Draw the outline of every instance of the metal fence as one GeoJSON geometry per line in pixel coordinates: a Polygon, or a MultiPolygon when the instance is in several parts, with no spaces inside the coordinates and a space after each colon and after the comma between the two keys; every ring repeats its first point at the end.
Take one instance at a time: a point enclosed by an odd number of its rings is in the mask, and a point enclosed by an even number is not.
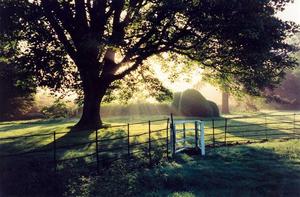
{"type": "MultiPolygon", "coordinates": [[[[0,138],[0,159],[3,160],[13,158],[22,158],[37,159],[51,165],[56,170],[66,163],[75,161],[79,162],[84,160],[84,164],[98,170],[109,165],[113,162],[117,160],[140,162],[147,165],[152,165],[164,158],[169,158],[171,151],[169,145],[169,125],[170,127],[169,119],[162,119],[158,120],[111,126],[103,131],[79,132],[60,132],[56,131],[49,133],[45,133],[12,137],[0,138]]],[[[218,118],[202,119],[205,123],[205,142],[207,150],[214,147],[256,142],[261,142],[274,139],[299,138],[300,134],[300,114],[292,113],[294,114],[266,114],[225,118],[218,118]]]]}
{"type": "Polygon", "coordinates": [[[246,143],[262,142],[270,140],[279,139],[286,139],[295,138],[299,139],[300,129],[300,114],[294,113],[289,114],[263,114],[248,116],[244,116],[225,118],[220,118],[206,119],[205,136],[206,146],[211,147],[223,146],[230,145],[246,143]]]}
{"type": "Polygon", "coordinates": [[[13,146],[18,139],[19,142],[34,139],[36,148],[28,147],[29,150],[16,151],[19,149],[5,151],[11,153],[1,154],[0,159],[6,159],[18,157],[22,158],[26,157],[31,159],[37,157],[49,164],[52,164],[53,169],[57,170],[61,164],[67,162],[77,160],[75,161],[85,160],[85,164],[89,165],[96,166],[97,170],[103,167],[109,166],[113,162],[117,160],[123,159],[127,161],[138,161],[151,166],[163,158],[169,158],[169,119],[159,119],[161,120],[156,120],[120,125],[111,126],[102,133],[97,130],[93,132],[59,132],[55,131],[51,133],[47,133],[14,137],[0,138],[0,145],[13,146]],[[48,142],[47,144],[39,147],[38,143],[47,137],[48,142]],[[70,154],[70,152],[74,151],[74,154],[70,154]]]}

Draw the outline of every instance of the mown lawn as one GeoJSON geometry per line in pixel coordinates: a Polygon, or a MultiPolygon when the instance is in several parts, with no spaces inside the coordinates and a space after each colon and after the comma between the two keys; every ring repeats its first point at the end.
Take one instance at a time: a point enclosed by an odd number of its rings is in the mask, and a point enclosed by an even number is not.
{"type": "MultiPolygon", "coordinates": [[[[126,163],[117,162],[110,168],[102,171],[100,175],[92,174],[86,170],[83,166],[77,166],[77,170],[69,170],[61,171],[56,175],[51,172],[43,171],[38,170],[46,170],[37,165],[33,166],[29,166],[25,164],[19,164],[19,168],[14,171],[6,172],[1,171],[0,186],[1,196],[149,196],[184,196],[188,197],[201,196],[293,196],[300,196],[300,140],[276,141],[256,144],[216,148],[210,152],[204,157],[181,154],[169,162],[164,162],[151,169],[136,166],[134,169],[129,169],[126,163]]],[[[18,166],[15,162],[14,167],[18,166]]]]}
{"type": "MultiPolygon", "coordinates": [[[[5,155],[13,153],[19,153],[36,149],[47,149],[50,155],[52,153],[54,136],[53,135],[55,131],[55,134],[58,159],[66,159],[79,156],[83,156],[90,153],[95,152],[95,145],[96,131],[78,131],[72,132],[71,127],[79,120],[75,119],[72,120],[40,120],[22,121],[4,122],[0,124],[0,155],[5,155]],[[79,146],[68,148],[60,148],[60,147],[76,145],[79,144],[79,146]],[[10,138],[13,137],[13,139],[3,139],[6,138],[10,138]],[[92,144],[83,144],[90,142],[92,144]]],[[[168,117],[158,116],[150,116],[133,120],[132,123],[143,122],[139,124],[130,125],[130,143],[139,142],[148,142],[148,120],[162,120],[151,123],[151,129],[153,133],[150,138],[161,138],[166,136],[167,120],[168,117]],[[160,132],[155,132],[156,130],[160,130],[165,129],[160,132]]],[[[128,117],[117,118],[110,118],[105,120],[105,123],[110,127],[98,130],[98,138],[101,140],[121,138],[116,140],[104,142],[101,142],[100,147],[104,149],[122,145],[126,146],[127,140],[127,125],[128,117]]]]}
{"type": "MultiPolygon", "coordinates": [[[[214,123],[211,119],[205,119],[205,138],[206,144],[213,145],[214,141],[216,146],[221,144],[227,143],[255,141],[259,141],[267,139],[279,139],[288,137],[292,137],[300,133],[300,114],[298,111],[294,117],[293,112],[272,112],[276,116],[262,115],[253,117],[248,114],[241,118],[233,118],[241,115],[233,115],[214,119],[214,123]],[[228,118],[227,123],[225,122],[225,118],[228,118]]],[[[95,141],[96,132],[94,131],[70,132],[71,127],[79,120],[75,119],[69,120],[40,120],[20,121],[4,122],[0,123],[0,155],[28,151],[39,148],[45,148],[51,150],[53,147],[54,132],[56,132],[55,138],[57,142],[56,145],[57,148],[70,145],[95,141]],[[1,138],[25,136],[37,134],[50,134],[31,137],[6,140],[1,140],[1,138]]],[[[130,139],[130,143],[137,142],[147,142],[148,138],[148,120],[156,120],[161,119],[161,121],[151,123],[152,139],[162,138],[166,137],[167,120],[168,116],[146,116],[128,117],[112,117],[104,119],[104,122],[111,127],[99,130],[99,139],[110,139],[123,137],[127,137],[127,123],[143,122],[143,124],[138,124],[130,125],[130,139]],[[156,133],[152,132],[161,129],[166,129],[156,133]],[[123,126],[114,127],[121,124],[123,126]]],[[[78,146],[58,151],[59,159],[66,159],[77,156],[81,156],[94,152],[95,148],[95,143],[78,146]]],[[[110,148],[117,145],[122,145],[126,146],[127,140],[126,138],[100,144],[104,148],[110,148]]],[[[182,125],[177,125],[177,129],[182,129],[182,125]]],[[[175,117],[175,119],[182,119],[185,117],[175,117]]],[[[191,119],[200,119],[192,117],[191,119]]],[[[160,142],[165,143],[165,141],[160,142]]]]}
{"type": "MultiPolygon", "coordinates": [[[[249,140],[254,141],[263,139],[267,136],[271,140],[265,143],[207,149],[207,156],[203,158],[181,154],[170,162],[162,162],[150,170],[147,166],[129,165],[122,161],[117,162],[108,169],[100,169],[100,175],[95,174],[95,165],[87,166],[93,162],[90,158],[76,163],[71,162],[60,166],[58,172],[54,174],[51,161],[46,166],[44,158],[53,158],[53,132],[63,132],[56,135],[58,147],[83,142],[95,140],[95,131],[77,132],[74,136],[70,131],[70,127],[78,120],[40,120],[5,122],[0,123],[0,138],[50,133],[50,135],[0,141],[0,154],[11,154],[39,148],[50,149],[48,154],[24,157],[0,158],[0,196],[121,196],[267,196],[299,196],[300,176],[300,140],[282,140],[290,136],[295,137],[295,133],[300,133],[299,123],[300,115],[293,117],[288,111],[285,116],[280,116],[269,117],[266,125],[264,116],[253,118],[247,118],[228,120],[227,141],[233,140],[249,140]],[[296,124],[290,124],[296,119],[296,124]],[[255,123],[259,125],[248,125],[255,123]]],[[[95,143],[87,145],[64,149],[56,153],[59,159],[66,159],[95,152],[95,143]]],[[[138,117],[130,120],[126,117],[118,117],[106,119],[105,122],[113,126],[126,123],[129,121],[134,122],[168,118],[160,116],[138,117]]],[[[103,129],[99,131],[100,139],[127,136],[126,125],[121,127],[103,129]]],[[[215,141],[224,143],[224,118],[214,122],[215,141]]],[[[148,122],[142,124],[130,126],[131,135],[139,134],[148,130],[148,122]]],[[[207,143],[212,143],[212,121],[208,120],[205,127],[207,143]]],[[[166,121],[151,123],[152,130],[166,128],[166,121]]],[[[114,147],[127,141],[117,141],[115,143],[103,144],[101,146],[114,147]]],[[[142,135],[134,140],[140,141],[147,141],[148,135],[142,135]]],[[[165,133],[161,136],[153,135],[152,138],[164,137],[165,133]]]]}
{"type": "Polygon", "coordinates": [[[283,142],[277,141],[258,144],[236,146],[227,148],[218,148],[211,152],[204,158],[193,156],[193,157],[183,154],[169,164],[165,166],[146,173],[145,184],[152,183],[151,188],[147,195],[154,196],[300,196],[300,140],[292,140],[283,142]]]}

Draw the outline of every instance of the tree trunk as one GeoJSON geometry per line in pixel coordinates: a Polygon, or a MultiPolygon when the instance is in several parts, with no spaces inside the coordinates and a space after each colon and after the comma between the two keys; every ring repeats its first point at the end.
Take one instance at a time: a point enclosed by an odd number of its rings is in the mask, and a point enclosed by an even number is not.
{"type": "Polygon", "coordinates": [[[76,129],[98,129],[102,127],[103,125],[100,114],[100,106],[103,95],[99,95],[92,91],[88,93],[85,93],[84,97],[83,110],[81,117],[81,118],[77,124],[75,126],[76,129]]]}
{"type": "Polygon", "coordinates": [[[106,80],[100,79],[98,76],[98,72],[91,69],[91,70],[86,71],[81,73],[81,77],[82,81],[84,97],[83,104],[83,110],[81,118],[77,124],[75,126],[75,130],[83,130],[92,129],[92,130],[101,128],[103,125],[100,115],[100,105],[109,85],[106,80]]]}
{"type": "Polygon", "coordinates": [[[95,61],[91,61],[87,58],[83,57],[78,59],[87,60],[80,63],[84,69],[80,70],[80,76],[82,80],[83,90],[84,95],[83,110],[81,118],[79,122],[75,126],[75,130],[90,129],[98,129],[103,127],[103,123],[101,119],[100,110],[101,106],[101,102],[108,88],[113,81],[111,77],[111,73],[107,72],[107,68],[112,68],[114,65],[114,52],[109,49],[105,56],[104,66],[103,64],[104,69],[102,73],[108,74],[108,76],[99,76],[99,62],[95,61]]]}
{"type": "Polygon", "coordinates": [[[231,113],[229,111],[229,95],[228,93],[223,91],[222,94],[222,112],[223,114],[227,114],[231,113]]]}

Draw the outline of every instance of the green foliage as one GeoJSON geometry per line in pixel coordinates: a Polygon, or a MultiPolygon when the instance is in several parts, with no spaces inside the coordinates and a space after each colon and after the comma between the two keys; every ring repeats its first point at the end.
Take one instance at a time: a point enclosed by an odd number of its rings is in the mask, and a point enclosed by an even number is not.
{"type": "Polygon", "coordinates": [[[175,108],[181,113],[186,116],[190,116],[211,117],[215,117],[219,116],[219,112],[218,107],[214,102],[206,100],[206,99],[201,93],[196,90],[192,89],[188,89],[181,93],[175,93],[173,99],[172,106],[175,108]]]}
{"type": "Polygon", "coordinates": [[[295,71],[295,72],[287,74],[285,78],[281,84],[276,88],[272,90],[269,90],[271,89],[265,91],[265,102],[271,106],[276,108],[279,109],[299,109],[300,107],[300,92],[297,90],[300,90],[300,74],[295,71]]]}
{"type": "Polygon", "coordinates": [[[50,170],[52,166],[46,163],[41,161],[41,158],[30,158],[32,159],[24,158],[15,158],[12,160],[3,159],[0,164],[1,175],[0,179],[1,191],[1,195],[6,196],[36,196],[37,194],[40,196],[55,196],[58,194],[62,193],[63,188],[64,189],[62,184],[56,184],[62,181],[63,176],[58,176],[50,170]]]}
{"type": "MultiPolygon", "coordinates": [[[[14,57],[17,53],[18,49],[18,43],[17,39],[10,38],[6,33],[9,28],[9,18],[7,22],[7,17],[3,18],[0,15],[0,121],[6,120],[10,120],[26,118],[25,115],[33,109],[34,105],[34,94],[36,91],[36,85],[33,83],[32,76],[29,72],[23,69],[20,69],[14,61],[14,57]]],[[[4,11],[5,12],[0,14],[9,14],[6,12],[13,12],[13,10],[4,10],[1,8],[0,12],[4,11]]]]}
{"type": "Polygon", "coordinates": [[[20,72],[14,63],[10,62],[11,54],[14,50],[14,46],[10,43],[0,43],[0,104],[0,121],[7,120],[11,120],[20,119],[24,118],[26,113],[27,113],[33,108],[34,104],[34,100],[35,86],[27,76],[24,76],[24,74],[21,70],[20,72]]]}
{"type": "MultiPolygon", "coordinates": [[[[283,10],[286,4],[293,0],[286,0],[281,1],[273,0],[264,1],[258,0],[197,0],[193,1],[183,0],[172,1],[168,0],[138,1],[125,0],[115,1],[65,1],[24,1],[0,0],[0,37],[1,41],[8,40],[15,40],[19,43],[26,42],[25,47],[14,54],[14,60],[18,66],[18,70],[26,71],[28,76],[33,76],[34,83],[40,86],[47,86],[56,90],[62,90],[69,88],[79,91],[86,97],[84,106],[86,109],[80,126],[96,127],[99,123],[98,117],[93,119],[89,116],[96,116],[98,107],[99,103],[109,88],[114,89],[113,83],[122,79],[140,68],[140,74],[148,71],[142,65],[149,57],[165,52],[182,55],[194,61],[200,62],[201,67],[210,68],[213,76],[219,77],[225,74],[229,75],[228,79],[233,79],[238,88],[257,95],[261,89],[278,84],[286,69],[295,67],[297,61],[289,56],[295,49],[285,42],[286,38],[297,32],[298,27],[294,23],[281,21],[276,16],[276,12],[283,10]],[[91,102],[98,100],[90,97],[101,97],[90,109],[91,102]],[[121,58],[115,58],[116,53],[121,58]]],[[[165,96],[158,94],[153,96],[159,100],[164,100],[165,96]]],[[[159,89],[160,92],[169,93],[166,89],[159,89]]],[[[126,94],[126,99],[132,95],[126,94]]],[[[151,83],[148,79],[144,83],[151,83]]],[[[150,87],[153,91],[157,89],[150,87]]]]}
{"type": "Polygon", "coordinates": [[[100,196],[106,197],[111,196],[131,196],[137,193],[138,187],[137,177],[140,169],[136,169],[136,171],[130,171],[127,165],[121,162],[116,162],[108,169],[100,169],[101,175],[97,176],[90,174],[80,175],[76,174],[76,171],[72,172],[73,177],[70,176],[66,185],[65,191],[62,196],[79,196],[81,197],[100,196]]]}
{"type": "Polygon", "coordinates": [[[61,100],[56,100],[52,105],[44,107],[42,110],[42,113],[48,118],[65,118],[69,116],[70,112],[70,111],[65,103],[60,101],[61,100]]]}

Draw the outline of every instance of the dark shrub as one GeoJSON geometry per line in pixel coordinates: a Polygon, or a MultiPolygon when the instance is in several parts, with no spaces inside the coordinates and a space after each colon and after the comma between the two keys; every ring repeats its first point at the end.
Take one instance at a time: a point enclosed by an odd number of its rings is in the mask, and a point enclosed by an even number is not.
{"type": "Polygon", "coordinates": [[[198,91],[193,89],[189,89],[185,91],[181,93],[181,92],[174,93],[173,98],[172,106],[183,115],[188,116],[209,117],[215,117],[219,116],[219,111],[218,107],[214,102],[206,100],[206,98],[198,91]]]}
{"type": "Polygon", "coordinates": [[[61,102],[57,100],[57,101],[54,102],[53,105],[49,106],[50,107],[45,107],[42,109],[42,113],[48,118],[64,118],[68,117],[69,113],[69,110],[65,103],[61,102]]]}
{"type": "Polygon", "coordinates": [[[29,112],[31,113],[27,113],[25,116],[24,114],[24,119],[42,119],[47,118],[45,115],[45,114],[37,112],[29,112]]]}
{"type": "Polygon", "coordinates": [[[207,117],[211,117],[213,114],[212,108],[208,102],[202,94],[196,90],[190,89],[188,89],[182,93],[179,103],[178,109],[183,115],[188,116],[194,116],[207,117]]]}
{"type": "Polygon", "coordinates": [[[209,103],[213,113],[213,117],[219,117],[220,113],[219,114],[219,109],[216,103],[212,101],[209,101],[208,99],[208,103],[209,103]]]}
{"type": "Polygon", "coordinates": [[[34,105],[34,101],[35,85],[26,86],[22,83],[17,80],[20,73],[22,75],[21,71],[17,70],[17,67],[13,64],[7,63],[4,56],[1,56],[0,61],[0,121],[18,120],[23,119],[25,114],[31,111],[34,105]]]}

